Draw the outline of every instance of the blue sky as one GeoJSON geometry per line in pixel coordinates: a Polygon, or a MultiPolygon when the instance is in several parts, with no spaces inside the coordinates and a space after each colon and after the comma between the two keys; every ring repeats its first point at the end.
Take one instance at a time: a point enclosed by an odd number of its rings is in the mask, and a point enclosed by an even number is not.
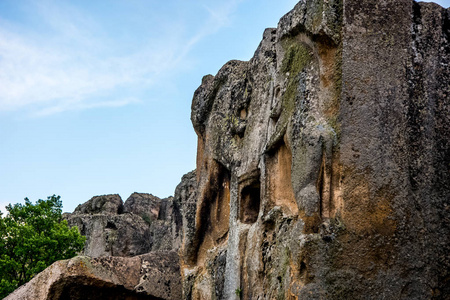
{"type": "MultiPolygon", "coordinates": [[[[247,60],[251,58],[266,27],[276,27],[279,18],[295,6],[296,0],[165,0],[76,0],[0,0],[0,210],[8,203],[17,203],[28,197],[33,201],[54,194],[61,195],[65,211],[70,211],[95,195],[119,193],[124,200],[133,192],[147,192],[162,197],[172,195],[183,174],[195,168],[196,138],[189,119],[192,95],[205,74],[215,74],[224,63],[231,59],[247,60]]],[[[448,8],[450,0],[439,2],[448,8]]]]}
{"type": "Polygon", "coordinates": [[[222,0],[218,1],[152,0],[71,1],[51,0],[0,0],[0,210],[7,203],[21,202],[25,196],[33,201],[54,194],[61,195],[65,211],[70,211],[95,195],[119,193],[124,200],[133,192],[147,192],[162,197],[172,195],[183,174],[195,169],[196,137],[190,121],[190,110],[192,95],[201,82],[203,75],[216,73],[225,62],[231,59],[249,60],[261,39],[264,28],[276,26],[278,19],[296,4],[294,0],[222,0]]]}

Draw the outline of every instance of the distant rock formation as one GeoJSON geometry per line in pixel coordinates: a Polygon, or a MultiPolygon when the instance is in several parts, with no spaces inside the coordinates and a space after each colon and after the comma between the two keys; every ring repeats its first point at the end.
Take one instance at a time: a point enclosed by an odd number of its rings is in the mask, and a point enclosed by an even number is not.
{"type": "Polygon", "coordinates": [[[184,299],[450,299],[450,37],[450,11],[432,3],[417,3],[413,1],[307,0],[300,2],[280,20],[277,28],[265,30],[261,43],[250,61],[231,61],[225,64],[215,76],[206,75],[194,95],[191,119],[198,137],[196,207],[195,217],[189,212],[182,246],[184,299]]]}
{"type": "Polygon", "coordinates": [[[180,269],[176,252],[152,252],[152,253],[131,257],[111,257],[91,258],[83,256],[79,256],[72,259],[56,262],[4,299],[7,300],[38,300],[42,299],[55,300],[77,299],[90,300],[118,299],[137,300],[154,300],[163,299],[178,300],[182,297],[180,269]]]}
{"type": "Polygon", "coordinates": [[[70,226],[77,226],[82,234],[87,238],[83,254],[90,257],[113,256],[133,256],[155,251],[177,250],[180,246],[179,238],[181,226],[181,214],[172,197],[164,199],[159,198],[150,194],[133,193],[124,204],[119,195],[110,195],[96,196],[85,203],[78,206],[73,213],[64,215],[70,226]]]}
{"type": "Polygon", "coordinates": [[[112,194],[110,195],[94,196],[88,201],[82,204],[78,205],[74,211],[74,214],[121,214],[124,208],[122,199],[121,199],[120,195],[116,194],[112,194]]]}
{"type": "Polygon", "coordinates": [[[72,214],[67,213],[63,216],[71,226],[77,226],[87,239],[83,255],[69,260],[56,262],[6,298],[10,300],[63,300],[67,299],[78,300],[122,299],[135,300],[156,300],[160,299],[175,300],[182,299],[182,289],[180,261],[177,251],[181,244],[182,216],[179,208],[183,207],[195,211],[195,199],[186,195],[191,195],[193,182],[192,175],[185,175],[176,191],[175,196],[164,199],[149,194],[133,193],[124,204],[119,195],[109,195],[97,196],[78,206],[72,214]]]}

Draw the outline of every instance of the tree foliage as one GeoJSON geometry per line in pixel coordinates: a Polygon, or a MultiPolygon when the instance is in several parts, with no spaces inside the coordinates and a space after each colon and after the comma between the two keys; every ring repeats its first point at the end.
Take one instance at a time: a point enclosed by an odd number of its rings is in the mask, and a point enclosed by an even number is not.
{"type": "Polygon", "coordinates": [[[73,257],[84,248],[85,237],[81,236],[77,227],[69,228],[66,220],[62,220],[62,202],[59,196],[54,195],[44,200],[39,200],[33,205],[29,199],[25,197],[25,204],[9,204],[5,209],[9,212],[4,217],[0,211],[0,300],[21,285],[27,282],[34,276],[56,261],[73,257]]]}

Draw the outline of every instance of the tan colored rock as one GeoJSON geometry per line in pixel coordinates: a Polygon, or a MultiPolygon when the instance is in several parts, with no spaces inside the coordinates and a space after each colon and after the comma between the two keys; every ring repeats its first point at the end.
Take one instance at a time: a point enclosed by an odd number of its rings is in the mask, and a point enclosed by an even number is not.
{"type": "Polygon", "coordinates": [[[181,279],[178,259],[178,255],[174,252],[154,252],[147,254],[128,258],[120,257],[112,257],[90,258],[83,256],[79,256],[72,259],[56,262],[35,277],[30,281],[5,298],[5,300],[50,300],[67,299],[80,300],[123,299],[135,300],[168,299],[177,300],[181,299],[181,279]]]}

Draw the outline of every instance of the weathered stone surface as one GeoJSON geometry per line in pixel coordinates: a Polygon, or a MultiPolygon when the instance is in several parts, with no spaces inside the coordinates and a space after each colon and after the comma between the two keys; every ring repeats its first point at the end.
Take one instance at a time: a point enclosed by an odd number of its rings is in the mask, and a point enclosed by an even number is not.
{"type": "MultiPolygon", "coordinates": [[[[450,10],[431,3],[417,3],[411,0],[303,0],[280,20],[277,28],[267,29],[253,58],[249,62],[229,61],[214,76],[207,74],[193,96],[191,117],[198,139],[197,170],[185,175],[172,198],[160,199],[149,194],[133,194],[124,205],[125,214],[121,214],[121,202],[92,199],[67,218],[91,236],[89,251],[103,255],[130,255],[157,249],[180,249],[182,284],[174,279],[171,297],[191,299],[450,299],[450,171],[450,10]],[[135,248],[141,240],[145,248],[135,248]],[[113,244],[119,239],[123,245],[113,244]],[[135,233],[136,240],[129,239],[135,233]]],[[[142,292],[167,299],[165,267],[176,273],[177,257],[168,256],[173,265],[155,253],[130,258],[108,257],[95,259],[79,258],[66,262],[58,262],[13,294],[11,299],[55,299],[84,294],[110,299],[141,299],[142,292]]]]}
{"type": "Polygon", "coordinates": [[[86,214],[76,214],[66,215],[69,226],[77,226],[81,234],[86,236],[85,247],[82,254],[90,257],[113,256],[133,256],[151,252],[153,245],[153,239],[150,225],[140,216],[131,213],[127,213],[119,215],[105,214],[98,214],[94,215],[86,214]]]}
{"type": "Polygon", "coordinates": [[[124,212],[133,213],[140,216],[144,217],[148,217],[152,219],[158,219],[161,203],[161,199],[151,194],[143,193],[136,193],[136,192],[129,196],[129,198],[125,201],[124,208],[124,212]]]}
{"type": "Polygon", "coordinates": [[[79,206],[72,214],[66,213],[64,217],[68,222],[70,226],[77,226],[82,234],[87,238],[83,254],[90,257],[113,256],[133,256],[155,251],[179,250],[181,243],[181,214],[179,205],[175,203],[173,197],[162,199],[150,194],[133,193],[123,205],[118,195],[97,196],[79,206]],[[91,207],[104,207],[101,209],[95,209],[91,207]]]}
{"type": "Polygon", "coordinates": [[[176,201],[175,203],[174,197],[170,197],[165,199],[162,199],[159,214],[158,219],[152,222],[151,228],[153,233],[153,244],[152,249],[157,250],[178,250],[181,246],[181,232],[182,228],[181,224],[182,220],[180,206],[176,201]]]}
{"type": "Polygon", "coordinates": [[[162,199],[159,198],[150,194],[138,193],[133,193],[126,201],[124,205],[124,211],[136,214],[142,217],[150,226],[152,244],[151,247],[151,251],[179,249],[181,245],[180,230],[181,232],[181,214],[179,205],[174,202],[174,197],[170,197],[162,199]]]}
{"type": "Polygon", "coordinates": [[[88,201],[84,203],[77,206],[74,213],[81,214],[118,214],[122,213],[123,209],[123,202],[121,198],[118,194],[114,194],[110,195],[94,196],[88,201]]]}
{"type": "Polygon", "coordinates": [[[181,248],[181,252],[184,253],[183,257],[189,257],[190,255],[188,251],[191,251],[193,241],[194,243],[196,229],[195,228],[195,220],[197,208],[197,184],[196,171],[192,171],[182,177],[180,184],[176,187],[174,201],[178,207],[181,207],[182,220],[179,224],[183,227],[176,232],[180,233],[178,237],[181,248]]]}
{"type": "Polygon", "coordinates": [[[4,300],[61,300],[65,299],[82,300],[124,299],[135,300],[167,299],[178,300],[182,298],[180,269],[176,252],[155,252],[130,258],[118,257],[112,257],[90,258],[83,256],[76,257],[72,259],[56,262],[11,294],[4,300]]]}
{"type": "Polygon", "coordinates": [[[191,119],[198,137],[197,184],[190,182],[187,195],[198,198],[196,203],[183,210],[183,288],[186,299],[449,299],[450,244],[449,186],[450,144],[450,10],[431,3],[417,3],[413,1],[306,0],[298,3],[293,10],[284,16],[276,29],[267,29],[253,58],[248,62],[230,61],[214,76],[206,75],[193,97],[191,119]]]}
{"type": "Polygon", "coordinates": [[[184,176],[173,197],[161,199],[150,194],[133,193],[123,205],[118,195],[97,196],[80,206],[72,213],[63,214],[70,226],[77,226],[82,234],[87,237],[84,255],[70,260],[57,262],[39,274],[29,283],[15,291],[7,299],[136,299],[182,299],[180,260],[176,251],[160,251],[164,250],[176,250],[181,246],[182,230],[181,208],[195,212],[195,171],[184,176]],[[124,206],[119,210],[115,209],[124,206]]]}

